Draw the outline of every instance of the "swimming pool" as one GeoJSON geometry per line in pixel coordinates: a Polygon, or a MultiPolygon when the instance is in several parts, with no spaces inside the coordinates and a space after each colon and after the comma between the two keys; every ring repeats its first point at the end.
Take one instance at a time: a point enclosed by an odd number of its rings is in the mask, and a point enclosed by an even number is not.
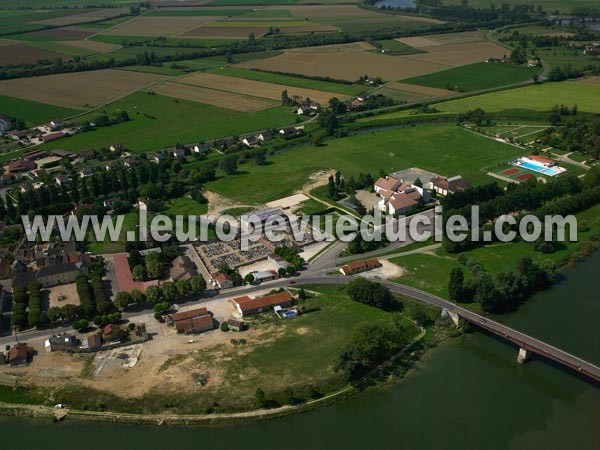
{"type": "Polygon", "coordinates": [[[554,176],[559,173],[559,171],[555,169],[550,168],[530,162],[526,162],[522,161],[519,165],[527,169],[540,173],[551,176],[554,176]]]}
{"type": "Polygon", "coordinates": [[[283,313],[283,317],[293,317],[297,315],[297,312],[294,310],[289,310],[291,311],[286,311],[283,313]]]}

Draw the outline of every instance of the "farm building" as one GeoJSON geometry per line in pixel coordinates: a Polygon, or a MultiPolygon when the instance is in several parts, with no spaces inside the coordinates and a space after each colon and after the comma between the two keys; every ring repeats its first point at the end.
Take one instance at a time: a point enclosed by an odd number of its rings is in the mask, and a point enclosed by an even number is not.
{"type": "Polygon", "coordinates": [[[293,299],[290,293],[286,291],[252,299],[248,296],[238,297],[233,300],[235,306],[242,316],[246,316],[260,313],[275,307],[275,306],[288,307],[292,305],[293,299]]]}
{"type": "Polygon", "coordinates": [[[64,137],[64,133],[61,131],[57,131],[59,132],[50,133],[43,136],[41,138],[44,143],[50,142],[61,138],[64,137]]]}
{"type": "Polygon", "coordinates": [[[177,332],[186,334],[197,333],[213,330],[215,327],[214,321],[211,314],[204,306],[196,309],[169,315],[167,321],[169,324],[174,326],[177,332]]]}
{"type": "Polygon", "coordinates": [[[227,324],[230,330],[235,331],[241,331],[245,328],[245,323],[242,321],[234,319],[227,319],[227,324]]]}
{"type": "Polygon", "coordinates": [[[30,356],[33,354],[33,350],[30,346],[29,348],[26,343],[19,343],[11,348],[8,354],[8,364],[11,366],[18,366],[27,364],[30,356]]]}
{"type": "Polygon", "coordinates": [[[342,275],[351,275],[374,269],[379,267],[380,263],[378,259],[371,259],[367,260],[363,260],[359,261],[351,262],[343,266],[339,270],[342,275]]]}
{"type": "Polygon", "coordinates": [[[79,343],[78,339],[74,336],[65,333],[65,334],[53,336],[47,339],[44,345],[47,352],[62,351],[66,352],[70,352],[75,351],[78,347],[79,343]]]}
{"type": "Polygon", "coordinates": [[[214,281],[219,289],[225,289],[233,287],[233,282],[230,276],[226,274],[222,273],[217,273],[219,274],[214,274],[212,277],[214,281]]]}
{"type": "Polygon", "coordinates": [[[459,175],[450,178],[436,177],[431,180],[432,189],[437,193],[443,196],[470,188],[470,183],[459,175]]]}
{"type": "Polygon", "coordinates": [[[47,156],[47,152],[45,150],[37,149],[39,150],[35,150],[25,153],[22,157],[23,160],[32,161],[43,158],[47,156]]]}
{"type": "Polygon", "coordinates": [[[179,256],[172,261],[172,266],[170,270],[170,277],[172,281],[187,280],[194,276],[198,275],[198,273],[195,266],[187,256],[183,255],[179,256]]]}
{"type": "Polygon", "coordinates": [[[15,174],[19,173],[28,172],[37,168],[36,162],[26,160],[18,159],[20,160],[10,162],[8,165],[8,174],[15,174]]]}

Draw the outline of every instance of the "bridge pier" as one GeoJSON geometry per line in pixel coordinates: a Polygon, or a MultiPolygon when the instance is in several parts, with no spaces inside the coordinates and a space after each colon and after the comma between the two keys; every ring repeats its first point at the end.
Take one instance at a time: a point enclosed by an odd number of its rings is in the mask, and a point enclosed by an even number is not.
{"type": "Polygon", "coordinates": [[[529,351],[523,348],[519,348],[519,350],[517,360],[518,363],[522,364],[526,362],[530,359],[531,355],[529,351]]]}
{"type": "Polygon", "coordinates": [[[453,322],[457,328],[459,325],[459,319],[460,319],[457,313],[452,312],[447,309],[443,308],[445,309],[442,309],[441,316],[445,318],[446,316],[450,317],[453,322]]]}

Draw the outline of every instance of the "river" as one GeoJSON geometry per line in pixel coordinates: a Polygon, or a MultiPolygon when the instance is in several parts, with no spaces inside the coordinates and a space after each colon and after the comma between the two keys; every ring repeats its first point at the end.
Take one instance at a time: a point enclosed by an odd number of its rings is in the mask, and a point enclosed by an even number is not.
{"type": "MultiPolygon", "coordinates": [[[[67,422],[59,424],[22,419],[0,418],[0,435],[7,449],[98,449],[110,446],[139,449],[192,448],[228,449],[236,447],[266,450],[274,448],[303,449],[463,449],[584,450],[600,449],[600,388],[570,372],[545,361],[534,360],[524,365],[516,364],[516,348],[502,340],[477,332],[429,351],[416,368],[396,387],[368,391],[329,407],[308,413],[261,423],[193,429],[123,426],[67,422]]],[[[498,318],[504,322],[588,359],[596,364],[600,363],[600,276],[600,252],[584,262],[565,270],[563,280],[551,290],[538,295],[514,313],[498,318]]]]}

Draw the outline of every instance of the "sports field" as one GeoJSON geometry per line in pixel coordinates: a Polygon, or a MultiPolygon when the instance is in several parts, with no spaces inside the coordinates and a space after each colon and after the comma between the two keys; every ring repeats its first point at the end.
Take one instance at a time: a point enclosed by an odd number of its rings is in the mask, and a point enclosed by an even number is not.
{"type": "Polygon", "coordinates": [[[241,94],[281,101],[283,90],[287,90],[290,97],[295,95],[310,99],[325,104],[333,97],[341,95],[329,92],[319,91],[315,90],[251,80],[247,79],[222,76],[211,73],[200,73],[178,78],[176,82],[185,84],[241,94]]]}
{"type": "Polygon", "coordinates": [[[437,104],[436,108],[443,112],[465,112],[479,107],[487,111],[495,112],[518,109],[540,111],[550,111],[554,105],[561,104],[571,107],[577,104],[578,110],[594,113],[600,113],[600,84],[583,83],[576,81],[567,81],[558,83],[547,83],[491,93],[484,95],[449,101],[437,104]]]}
{"type": "Polygon", "coordinates": [[[450,89],[462,92],[468,92],[513,84],[530,80],[534,74],[539,74],[543,69],[531,68],[513,64],[485,62],[478,62],[478,63],[467,65],[404,80],[402,81],[406,83],[442,89],[450,89]]]}
{"type": "Polygon", "coordinates": [[[79,121],[92,120],[100,114],[110,114],[124,110],[129,113],[130,121],[73,136],[55,143],[45,144],[43,148],[62,148],[78,152],[85,149],[109,146],[115,142],[121,143],[133,152],[149,152],[172,146],[178,142],[188,143],[247,133],[268,128],[288,125],[295,122],[295,117],[288,108],[276,107],[261,111],[245,113],[181,99],[175,99],[160,95],[149,95],[144,92],[137,92],[107,106],[76,119],[79,121]]]}
{"type": "Polygon", "coordinates": [[[132,72],[110,69],[94,71],[80,72],[6,80],[0,81],[0,95],[12,96],[37,102],[72,108],[85,108],[105,103],[116,97],[142,88],[167,78],[163,75],[132,72]]]}
{"type": "Polygon", "coordinates": [[[319,147],[311,146],[285,152],[269,157],[270,165],[258,166],[248,163],[243,166],[243,174],[224,177],[207,184],[207,188],[233,200],[245,203],[261,204],[289,195],[306,183],[309,175],[323,169],[332,168],[339,169],[346,178],[370,171],[375,177],[382,168],[387,173],[413,167],[417,167],[446,176],[461,175],[474,185],[493,181],[481,169],[490,165],[506,161],[526,153],[515,147],[468,132],[454,125],[431,124],[412,127],[379,131],[328,141],[326,145],[319,147]],[[247,190],[246,186],[260,186],[260,189],[247,190]]]}

